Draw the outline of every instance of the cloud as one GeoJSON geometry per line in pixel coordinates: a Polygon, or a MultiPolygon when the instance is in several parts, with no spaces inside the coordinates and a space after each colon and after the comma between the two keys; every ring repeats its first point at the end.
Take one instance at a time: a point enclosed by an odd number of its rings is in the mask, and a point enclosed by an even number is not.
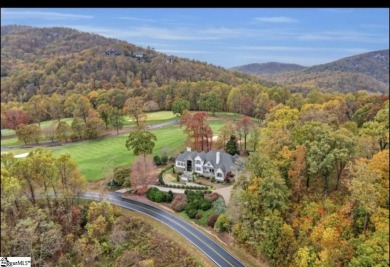
{"type": "Polygon", "coordinates": [[[354,53],[358,54],[359,53],[369,52],[369,50],[362,48],[343,48],[321,47],[304,47],[284,46],[242,46],[238,47],[231,47],[234,49],[245,50],[266,51],[281,51],[292,52],[296,51],[319,52],[339,52],[354,53]]]}
{"type": "Polygon", "coordinates": [[[212,53],[210,51],[194,50],[177,50],[161,49],[155,49],[158,51],[163,53],[167,53],[184,54],[208,54],[212,53]]]}
{"type": "Polygon", "coordinates": [[[131,17],[125,16],[127,17],[117,17],[117,19],[122,20],[140,21],[143,22],[154,22],[158,21],[154,19],[141,18],[135,17],[131,17]]]}
{"type": "Polygon", "coordinates": [[[325,32],[320,32],[303,34],[298,36],[298,40],[309,41],[352,41],[357,42],[378,43],[387,43],[389,42],[388,38],[381,35],[366,33],[362,32],[348,31],[323,31],[325,32]]]}
{"type": "Polygon", "coordinates": [[[4,10],[3,9],[2,14],[3,19],[12,18],[36,18],[50,20],[56,20],[83,19],[91,19],[95,17],[88,15],[73,14],[67,13],[50,12],[38,11],[12,11],[4,10]]]}
{"type": "Polygon", "coordinates": [[[139,37],[155,39],[164,40],[210,40],[217,39],[217,37],[204,35],[200,35],[196,34],[196,30],[192,29],[184,28],[170,28],[148,27],[132,27],[128,34],[129,37],[139,37]]]}
{"type": "Polygon", "coordinates": [[[107,37],[120,38],[147,39],[170,41],[183,41],[206,40],[218,40],[231,38],[250,37],[269,35],[270,31],[265,34],[263,32],[255,30],[238,28],[207,28],[197,29],[185,27],[158,27],[140,26],[130,27],[123,29],[109,28],[81,25],[73,25],[72,27],[83,31],[92,32],[103,35],[107,37]]]}
{"type": "Polygon", "coordinates": [[[275,17],[256,17],[255,19],[256,21],[272,23],[295,23],[299,22],[299,21],[295,19],[290,17],[281,16],[277,16],[275,17]]]}

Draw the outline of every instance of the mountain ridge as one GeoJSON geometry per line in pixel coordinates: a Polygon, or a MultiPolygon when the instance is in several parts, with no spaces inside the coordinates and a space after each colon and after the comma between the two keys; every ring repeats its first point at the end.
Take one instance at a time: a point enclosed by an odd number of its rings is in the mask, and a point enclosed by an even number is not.
{"type": "Polygon", "coordinates": [[[61,27],[53,27],[43,28],[19,25],[6,25],[1,27],[1,77],[2,85],[1,96],[4,101],[26,101],[38,91],[44,94],[49,94],[56,92],[63,94],[69,90],[75,90],[82,92],[96,89],[153,87],[167,85],[174,81],[186,81],[191,82],[217,80],[234,86],[246,81],[252,81],[257,83],[274,84],[257,77],[232,71],[204,62],[171,56],[158,52],[151,48],[143,48],[122,40],[104,37],[97,34],[84,32],[69,28],[61,27]]]}
{"type": "Polygon", "coordinates": [[[274,74],[282,72],[294,71],[304,69],[308,67],[306,67],[301,65],[288,63],[274,62],[268,62],[264,63],[255,63],[243,65],[231,68],[231,70],[235,70],[244,72],[249,74],[260,75],[260,76],[266,74],[274,74]]]}
{"type": "MultiPolygon", "coordinates": [[[[316,88],[325,91],[334,91],[351,92],[359,90],[366,90],[375,93],[389,93],[389,49],[373,51],[339,59],[328,63],[316,65],[298,70],[281,71],[272,73],[262,70],[263,74],[256,74],[267,80],[295,88],[297,90],[306,90],[316,88]]],[[[240,68],[245,73],[252,73],[244,70],[246,67],[253,64],[250,64],[237,67],[231,69],[240,68]]],[[[267,66],[268,63],[263,63],[262,66],[267,66]]],[[[253,73],[257,71],[252,69],[253,73]]]]}

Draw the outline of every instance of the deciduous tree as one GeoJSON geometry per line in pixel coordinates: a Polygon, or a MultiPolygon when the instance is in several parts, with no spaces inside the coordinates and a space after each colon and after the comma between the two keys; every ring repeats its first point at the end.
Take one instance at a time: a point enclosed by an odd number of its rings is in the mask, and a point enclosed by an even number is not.
{"type": "Polygon", "coordinates": [[[180,114],[180,116],[187,110],[189,110],[189,107],[190,105],[188,101],[184,99],[178,98],[180,99],[176,99],[172,104],[172,110],[173,114],[180,114]]]}
{"type": "Polygon", "coordinates": [[[157,138],[152,132],[144,130],[137,130],[130,132],[127,140],[126,141],[126,146],[128,150],[133,150],[134,155],[138,155],[143,154],[143,155],[145,159],[147,154],[151,154],[155,145],[155,140],[156,142],[157,138]]]}
{"type": "Polygon", "coordinates": [[[126,101],[124,105],[124,111],[133,119],[136,124],[137,128],[141,129],[144,127],[147,116],[146,115],[143,111],[144,99],[144,98],[139,96],[137,97],[132,97],[126,100],[126,101]]]}
{"type": "Polygon", "coordinates": [[[82,138],[85,132],[85,128],[86,126],[84,121],[80,118],[75,118],[72,123],[71,126],[72,130],[75,135],[79,137],[79,139],[83,139],[82,138]]]}
{"type": "Polygon", "coordinates": [[[17,127],[18,126],[22,124],[28,124],[29,120],[29,116],[28,116],[27,112],[21,109],[13,107],[13,108],[10,109],[5,111],[6,124],[6,128],[15,130],[17,127]]]}
{"type": "Polygon", "coordinates": [[[105,124],[106,129],[108,129],[109,121],[110,117],[110,113],[111,113],[113,108],[110,105],[106,104],[100,104],[97,109],[99,113],[100,117],[105,124]]]}
{"type": "Polygon", "coordinates": [[[119,134],[119,130],[123,128],[125,120],[123,115],[123,111],[120,109],[116,107],[114,107],[111,111],[109,115],[109,124],[110,124],[116,129],[117,133],[118,134],[119,134]]]}
{"type": "Polygon", "coordinates": [[[153,159],[149,156],[139,157],[133,162],[131,169],[130,181],[133,188],[139,193],[146,193],[148,185],[155,184],[157,180],[156,169],[156,167],[154,163],[153,164],[153,159]]]}
{"type": "Polygon", "coordinates": [[[212,137],[213,135],[211,127],[207,123],[207,114],[204,112],[198,112],[192,116],[192,117],[188,122],[184,131],[188,134],[189,142],[193,144],[194,149],[203,151],[207,149],[207,151],[211,149],[212,141],[212,137]]]}
{"type": "Polygon", "coordinates": [[[56,136],[59,140],[65,140],[66,143],[70,138],[72,134],[72,129],[66,121],[60,121],[58,124],[57,128],[55,132],[56,136]]]}
{"type": "Polygon", "coordinates": [[[87,97],[84,96],[79,94],[73,94],[66,99],[64,104],[65,110],[68,113],[73,114],[74,118],[78,117],[83,119],[84,123],[88,122],[87,121],[87,118],[92,108],[92,106],[90,102],[87,97]]]}
{"type": "Polygon", "coordinates": [[[365,159],[359,159],[353,164],[349,165],[349,170],[351,173],[352,178],[347,184],[351,194],[352,199],[358,201],[362,206],[365,210],[365,220],[364,224],[363,231],[365,231],[368,223],[369,215],[374,213],[378,207],[378,201],[380,196],[375,186],[378,179],[378,173],[370,169],[365,159]]]}
{"type": "Polygon", "coordinates": [[[241,140],[241,136],[245,137],[244,138],[244,154],[247,153],[247,137],[250,132],[251,128],[253,127],[253,123],[249,117],[248,116],[244,116],[243,118],[236,122],[236,129],[239,134],[241,140]]]}
{"type": "Polygon", "coordinates": [[[93,117],[88,119],[86,124],[85,127],[85,136],[89,139],[95,139],[99,137],[103,134],[104,130],[104,125],[101,119],[97,117],[93,117]]]}

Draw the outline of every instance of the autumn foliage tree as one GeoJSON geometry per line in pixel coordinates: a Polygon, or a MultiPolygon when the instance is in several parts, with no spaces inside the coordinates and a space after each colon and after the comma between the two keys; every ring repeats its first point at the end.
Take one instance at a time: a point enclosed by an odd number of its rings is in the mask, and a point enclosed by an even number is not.
{"type": "Polygon", "coordinates": [[[132,165],[131,169],[131,173],[130,180],[132,186],[136,191],[138,193],[142,194],[146,193],[148,184],[149,185],[157,183],[156,182],[157,176],[156,171],[156,167],[151,156],[148,156],[144,157],[138,157],[132,165]]]}
{"type": "Polygon", "coordinates": [[[191,119],[187,122],[186,127],[184,131],[188,134],[189,141],[192,145],[195,150],[203,151],[212,149],[212,139],[213,133],[211,127],[207,124],[207,120],[208,116],[205,112],[199,112],[193,115],[192,115],[191,119]]]}
{"type": "Polygon", "coordinates": [[[249,117],[248,116],[244,116],[243,118],[236,122],[236,129],[241,139],[242,136],[244,139],[244,153],[248,152],[247,151],[247,137],[250,132],[251,128],[252,126],[253,128],[253,123],[249,117]]]}
{"type": "MultiPolygon", "coordinates": [[[[219,130],[218,138],[216,144],[215,144],[217,148],[221,148],[225,149],[227,143],[230,139],[231,136],[234,135],[235,131],[233,124],[231,122],[227,122],[224,126],[222,126],[219,130]]],[[[257,140],[256,141],[257,143],[257,140]]]]}
{"type": "Polygon", "coordinates": [[[145,101],[143,97],[132,97],[128,99],[127,99],[124,105],[124,111],[133,119],[136,124],[137,128],[141,129],[144,127],[147,116],[143,111],[143,106],[145,101]]]}
{"type": "Polygon", "coordinates": [[[32,124],[28,125],[22,124],[16,128],[16,134],[19,140],[23,141],[26,144],[31,141],[35,141],[36,144],[38,144],[42,133],[41,128],[40,130],[39,126],[32,124]]]}
{"type": "Polygon", "coordinates": [[[14,107],[10,109],[5,111],[6,126],[8,129],[12,129],[14,130],[21,124],[28,124],[29,120],[29,117],[27,112],[19,108],[16,108],[14,107]]]}

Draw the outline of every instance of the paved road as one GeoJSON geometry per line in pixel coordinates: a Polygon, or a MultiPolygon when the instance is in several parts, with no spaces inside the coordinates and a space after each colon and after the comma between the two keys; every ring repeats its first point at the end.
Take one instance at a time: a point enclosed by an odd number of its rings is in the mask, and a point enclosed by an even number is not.
{"type": "MultiPolygon", "coordinates": [[[[224,267],[238,267],[245,266],[241,262],[222,247],[203,233],[188,223],[168,212],[141,202],[122,198],[120,193],[109,193],[105,198],[112,204],[131,210],[140,212],[149,216],[167,225],[182,235],[210,258],[217,266],[224,267]]],[[[85,199],[96,200],[101,200],[99,194],[100,193],[84,192],[80,197],[85,199]]]]}

